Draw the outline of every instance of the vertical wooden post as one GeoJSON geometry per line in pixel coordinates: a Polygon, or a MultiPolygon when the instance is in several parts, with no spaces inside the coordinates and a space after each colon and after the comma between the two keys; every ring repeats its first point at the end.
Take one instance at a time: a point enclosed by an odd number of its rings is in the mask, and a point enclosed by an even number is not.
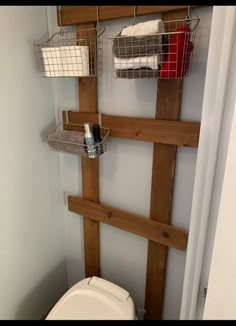
{"type": "MultiPolygon", "coordinates": [[[[86,277],[96,276],[100,276],[100,243],[99,222],[93,220],[88,217],[90,216],[84,216],[84,243],[85,265],[85,273],[86,277]]],[[[99,202],[99,159],[82,158],[82,174],[83,194],[83,198],[97,202],[99,202]]],[[[82,78],[79,78],[79,104],[80,112],[98,112],[97,77],[86,77],[82,78]]],[[[96,26],[92,23],[88,23],[86,24],[79,24],[78,27],[79,30],[93,28],[96,26]]]]}
{"type": "MultiPolygon", "coordinates": [[[[166,224],[170,224],[171,220],[172,196],[177,146],[173,145],[154,144],[151,193],[150,218],[166,224]]],[[[165,285],[165,276],[168,251],[168,247],[149,240],[148,245],[147,273],[146,280],[146,289],[145,308],[146,310],[145,319],[149,320],[162,319],[165,285]]],[[[156,118],[161,119],[174,120],[178,120],[180,115],[183,83],[181,79],[160,80],[158,82],[156,109],[156,118]]],[[[162,20],[183,19],[186,15],[186,10],[174,13],[167,13],[162,15],[162,20]]]]}

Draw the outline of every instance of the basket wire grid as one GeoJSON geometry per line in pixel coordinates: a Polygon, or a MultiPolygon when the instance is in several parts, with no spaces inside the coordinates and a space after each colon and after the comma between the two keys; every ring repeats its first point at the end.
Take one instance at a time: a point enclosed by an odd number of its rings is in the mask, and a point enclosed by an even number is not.
{"type": "Polygon", "coordinates": [[[102,74],[103,44],[103,35],[105,28],[98,27],[89,29],[68,31],[61,31],[54,34],[52,36],[48,41],[40,44],[35,44],[36,53],[40,70],[44,77],[87,77],[98,76],[102,74]]]}
{"type": "Polygon", "coordinates": [[[102,138],[100,142],[93,145],[89,145],[85,144],[84,138],[85,130],[84,125],[74,124],[59,123],[56,127],[46,138],[50,149],[58,152],[72,154],[76,155],[80,155],[84,157],[95,158],[107,151],[107,139],[111,130],[108,128],[101,127],[101,136],[102,138]]]}
{"type": "Polygon", "coordinates": [[[145,79],[149,78],[168,79],[181,79],[185,77],[190,76],[193,51],[196,33],[196,29],[200,21],[200,18],[190,18],[189,16],[184,19],[168,21],[164,21],[164,32],[160,33],[135,36],[127,36],[121,35],[111,38],[113,42],[112,49],[113,63],[113,76],[116,78],[134,79],[139,78],[145,79]]]}

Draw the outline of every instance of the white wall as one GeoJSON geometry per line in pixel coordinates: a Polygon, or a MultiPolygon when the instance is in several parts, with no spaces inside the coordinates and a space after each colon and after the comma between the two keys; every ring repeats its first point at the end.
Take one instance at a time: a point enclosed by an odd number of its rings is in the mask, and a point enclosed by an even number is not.
{"type": "Polygon", "coordinates": [[[203,316],[204,319],[236,319],[236,312],[235,308],[236,304],[235,294],[236,278],[236,270],[234,249],[236,244],[235,241],[235,215],[234,213],[236,208],[235,203],[236,170],[235,167],[236,153],[235,149],[236,141],[236,78],[235,74],[236,64],[236,34],[234,34],[234,43],[232,52],[230,70],[226,95],[225,108],[225,118],[228,129],[224,134],[224,148],[221,149],[222,156],[226,162],[221,171],[223,182],[221,196],[217,196],[219,211],[212,211],[215,213],[214,222],[214,229],[216,229],[215,240],[213,236],[208,246],[208,251],[213,252],[211,259],[205,259],[205,263],[203,276],[208,276],[209,280],[207,296],[203,316]]]}
{"type": "MultiPolygon", "coordinates": [[[[108,152],[100,157],[100,199],[103,203],[142,215],[149,216],[153,144],[150,143],[112,138],[109,142],[108,152]]],[[[113,78],[112,73],[111,41],[106,38],[115,35],[125,26],[133,22],[132,18],[101,22],[107,28],[104,37],[104,71],[102,76],[98,78],[99,88],[99,111],[108,114],[155,118],[155,111],[157,80],[121,80],[113,78]]],[[[137,306],[144,307],[147,251],[147,240],[112,227],[101,224],[101,276],[127,289],[132,295],[137,306]]],[[[193,14],[199,16],[201,20],[195,43],[195,50],[191,77],[185,79],[181,119],[191,121],[200,121],[211,20],[212,7],[194,9],[193,14]]],[[[172,221],[173,225],[188,229],[193,187],[197,150],[179,146],[177,156],[176,175],[174,193],[172,221]]],[[[169,249],[168,266],[164,310],[164,319],[179,319],[186,253],[181,251],[169,249]]],[[[81,217],[66,211],[67,243],[67,261],[69,286],[84,277],[83,226],[81,217]]],[[[80,159],[66,154],[60,154],[63,188],[66,194],[82,195],[80,159]]],[[[78,110],[78,88],[76,79],[69,79],[53,80],[55,100],[59,117],[61,110],[78,110]]],[[[56,11],[55,7],[48,7],[50,32],[58,30],[55,17],[56,11]]],[[[139,17],[137,21],[142,21],[157,18],[157,14],[143,17],[139,17]]]]}
{"type": "Polygon", "coordinates": [[[0,257],[1,265],[0,288],[0,319],[38,319],[49,310],[66,289],[65,246],[63,204],[63,198],[60,187],[58,155],[50,151],[43,137],[47,128],[55,121],[51,81],[43,78],[36,69],[35,58],[33,43],[37,41],[43,36],[47,36],[47,27],[46,6],[26,6],[0,6],[1,47],[0,60],[0,110],[1,114],[0,141],[1,150],[0,171],[1,188],[0,193],[1,198],[0,215],[0,257]]]}

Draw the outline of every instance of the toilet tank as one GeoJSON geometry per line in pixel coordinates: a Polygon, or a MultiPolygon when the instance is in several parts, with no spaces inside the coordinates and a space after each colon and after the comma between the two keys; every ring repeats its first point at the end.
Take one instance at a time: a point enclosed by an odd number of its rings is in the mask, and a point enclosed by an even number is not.
{"type": "Polygon", "coordinates": [[[45,320],[131,320],[135,319],[135,308],[134,303],[129,293],[122,288],[104,279],[97,277],[93,277],[84,279],[76,284],[66,292],[53,308],[45,320]]]}

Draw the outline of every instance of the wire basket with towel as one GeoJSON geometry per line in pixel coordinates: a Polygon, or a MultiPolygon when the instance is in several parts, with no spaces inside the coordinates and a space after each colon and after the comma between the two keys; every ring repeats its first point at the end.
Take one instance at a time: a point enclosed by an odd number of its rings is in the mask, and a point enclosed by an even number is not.
{"type": "Polygon", "coordinates": [[[112,38],[113,42],[112,46],[113,60],[113,70],[115,78],[135,79],[138,78],[160,78],[164,79],[177,78],[182,78],[190,75],[190,68],[194,44],[195,34],[196,28],[199,22],[198,18],[189,19],[165,21],[158,19],[131,25],[124,28],[116,37],[112,38]]]}
{"type": "Polygon", "coordinates": [[[77,30],[60,32],[53,34],[51,38],[44,43],[36,44],[35,45],[36,52],[40,71],[41,71],[44,77],[85,77],[98,76],[102,74],[103,44],[102,38],[105,28],[90,28],[92,29],[77,30]]]}

